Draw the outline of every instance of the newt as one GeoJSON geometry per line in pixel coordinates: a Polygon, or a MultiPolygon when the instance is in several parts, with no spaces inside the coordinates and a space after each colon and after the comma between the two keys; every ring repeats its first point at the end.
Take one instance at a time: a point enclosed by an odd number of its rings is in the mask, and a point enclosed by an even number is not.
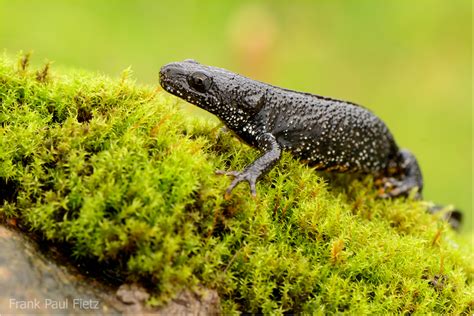
{"type": "MultiPolygon", "coordinates": [[[[379,189],[379,196],[383,198],[393,198],[407,195],[414,189],[416,198],[422,199],[423,179],[417,159],[409,150],[399,148],[386,124],[368,109],[352,102],[282,88],[248,78],[224,69],[201,64],[191,59],[180,62],[175,62],[162,66],[159,74],[161,87],[168,92],[215,115],[244,142],[264,153],[242,171],[217,171],[217,173],[230,176],[234,178],[226,192],[227,198],[238,184],[245,181],[249,183],[252,196],[256,196],[256,182],[280,160],[283,149],[289,151],[296,157],[306,162],[317,170],[372,174],[379,189]]],[[[452,226],[459,225],[460,213],[456,211],[450,214],[452,226]]]]}

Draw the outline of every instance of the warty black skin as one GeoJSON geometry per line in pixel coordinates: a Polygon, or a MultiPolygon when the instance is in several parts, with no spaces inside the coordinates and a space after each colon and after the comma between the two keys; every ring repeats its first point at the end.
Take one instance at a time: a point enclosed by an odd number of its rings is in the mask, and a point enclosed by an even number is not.
{"type": "Polygon", "coordinates": [[[386,125],[377,117],[366,109],[353,103],[280,88],[250,79],[223,69],[203,65],[191,60],[182,62],[171,63],[162,67],[160,73],[160,83],[165,90],[218,116],[227,126],[248,144],[261,150],[265,153],[242,172],[229,172],[236,178],[227,191],[228,195],[236,184],[242,181],[249,181],[253,195],[255,192],[255,181],[268,171],[280,158],[282,150],[289,150],[296,156],[306,161],[317,169],[329,171],[370,173],[380,177],[401,176],[400,181],[394,178],[390,179],[394,188],[390,192],[391,196],[406,194],[416,186],[420,192],[423,185],[421,173],[415,158],[406,150],[400,151],[386,125]]]}
{"type": "Polygon", "coordinates": [[[416,159],[408,150],[399,148],[386,125],[375,115],[363,107],[350,102],[280,88],[262,82],[256,81],[220,68],[203,65],[193,60],[186,60],[182,62],[169,63],[160,69],[160,84],[167,91],[219,117],[227,127],[248,144],[262,151],[263,155],[256,160],[242,171],[218,171],[219,174],[227,174],[235,178],[226,191],[227,197],[238,183],[246,180],[250,185],[252,195],[256,195],[256,181],[276,164],[281,156],[282,150],[289,150],[296,156],[319,170],[342,172],[355,172],[372,174],[382,182],[381,197],[394,197],[406,195],[416,187],[420,199],[423,186],[422,174],[416,159]]]}

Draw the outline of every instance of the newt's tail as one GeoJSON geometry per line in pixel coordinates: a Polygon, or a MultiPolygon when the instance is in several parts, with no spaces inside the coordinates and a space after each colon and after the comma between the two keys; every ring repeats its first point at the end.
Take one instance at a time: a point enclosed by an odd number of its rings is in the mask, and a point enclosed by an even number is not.
{"type": "Polygon", "coordinates": [[[460,227],[461,227],[463,215],[461,211],[448,206],[438,205],[433,205],[429,207],[428,207],[427,211],[432,214],[440,214],[443,220],[446,220],[454,230],[459,231],[460,227]]]}

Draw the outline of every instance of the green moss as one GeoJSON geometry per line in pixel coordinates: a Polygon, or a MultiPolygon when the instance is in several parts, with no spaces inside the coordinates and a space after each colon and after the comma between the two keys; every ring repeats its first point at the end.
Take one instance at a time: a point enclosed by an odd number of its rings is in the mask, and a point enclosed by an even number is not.
{"type": "Polygon", "coordinates": [[[335,176],[318,173],[286,154],[278,165],[257,184],[258,198],[252,199],[245,185],[237,186],[230,200],[224,200],[223,193],[230,180],[213,174],[215,169],[241,169],[259,155],[229,134],[221,132],[217,123],[192,118],[179,108],[182,102],[158,89],[136,86],[126,73],[116,81],[96,74],[74,72],[64,75],[51,72],[48,65],[34,72],[23,59],[16,66],[4,57],[0,59],[0,214],[4,219],[15,218],[25,227],[43,235],[52,242],[69,245],[76,260],[86,259],[104,264],[131,281],[144,281],[154,292],[150,304],[161,305],[182,289],[200,284],[217,290],[223,301],[223,311],[274,312],[300,312],[305,311],[359,313],[472,313],[474,293],[472,255],[467,244],[450,231],[445,223],[426,213],[424,203],[405,198],[392,201],[376,199],[371,177],[335,176]]]}

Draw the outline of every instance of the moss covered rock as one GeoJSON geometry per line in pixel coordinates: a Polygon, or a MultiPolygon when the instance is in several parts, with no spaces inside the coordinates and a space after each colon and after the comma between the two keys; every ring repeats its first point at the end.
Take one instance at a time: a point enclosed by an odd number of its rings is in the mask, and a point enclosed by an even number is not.
{"type": "Polygon", "coordinates": [[[43,236],[50,242],[63,245],[73,260],[95,262],[103,271],[131,282],[142,282],[151,292],[150,305],[161,305],[184,289],[202,286],[218,290],[224,311],[266,312],[427,313],[472,313],[474,295],[472,254],[467,243],[456,236],[442,220],[426,213],[426,203],[407,198],[390,201],[377,199],[371,177],[337,176],[318,173],[286,154],[278,165],[257,184],[258,196],[253,200],[246,185],[238,185],[229,201],[222,196],[230,180],[213,174],[216,169],[241,169],[259,155],[228,133],[221,132],[218,122],[195,119],[179,108],[182,102],[157,88],[138,86],[131,82],[126,72],[117,80],[85,72],[52,73],[48,65],[38,70],[30,70],[27,56],[21,56],[17,64],[4,57],[0,59],[0,216],[4,219],[15,218],[21,226],[43,236]]]}

